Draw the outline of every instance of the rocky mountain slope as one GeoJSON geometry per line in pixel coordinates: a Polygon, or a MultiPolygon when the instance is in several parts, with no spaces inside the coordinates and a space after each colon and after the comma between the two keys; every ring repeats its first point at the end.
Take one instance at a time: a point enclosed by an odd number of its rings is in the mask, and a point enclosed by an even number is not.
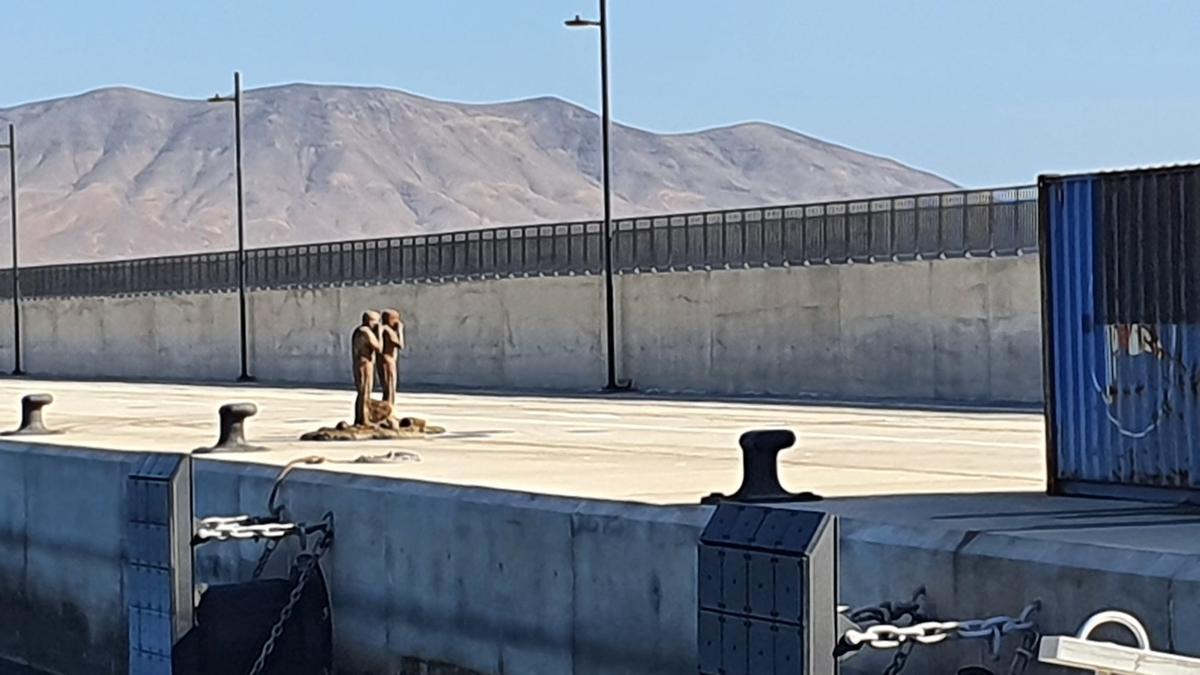
{"type": "MultiPolygon", "coordinates": [[[[393,90],[296,84],[245,92],[244,148],[248,246],[256,246],[596,218],[601,208],[599,187],[600,135],[595,114],[553,97],[479,106],[436,101],[393,90]]],[[[124,88],[112,88],[0,110],[0,122],[17,124],[23,262],[30,264],[129,257],[232,248],[235,241],[232,105],[176,99],[124,88]]],[[[617,216],[951,189],[953,184],[934,175],[767,124],[751,123],[684,134],[661,135],[622,126],[614,131],[614,208],[617,216]]],[[[0,199],[0,214],[8,214],[6,189],[0,199]]]]}

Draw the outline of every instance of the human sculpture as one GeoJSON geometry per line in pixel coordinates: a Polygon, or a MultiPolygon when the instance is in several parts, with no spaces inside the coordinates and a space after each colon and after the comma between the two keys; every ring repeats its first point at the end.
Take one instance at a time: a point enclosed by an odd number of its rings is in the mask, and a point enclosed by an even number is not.
{"type": "Polygon", "coordinates": [[[354,419],[354,426],[369,426],[371,419],[371,397],[376,359],[383,347],[378,335],[380,328],[380,313],[372,311],[365,311],[362,316],[361,324],[355,328],[351,338],[352,363],[356,392],[354,419]]]}
{"type": "MultiPolygon", "coordinates": [[[[404,327],[400,312],[389,308],[381,313],[369,310],[363,313],[360,325],[356,326],[351,337],[352,363],[356,392],[354,419],[353,425],[342,421],[331,427],[325,427],[303,434],[300,439],[306,441],[332,441],[389,440],[423,438],[445,432],[446,428],[428,423],[423,419],[410,416],[397,416],[394,405],[397,376],[397,351],[405,348],[404,327]],[[378,378],[384,390],[382,401],[372,398],[374,382],[378,378]]],[[[355,461],[375,461],[379,457],[365,456],[355,461]]]]}
{"type": "Polygon", "coordinates": [[[384,309],[381,314],[380,335],[381,349],[377,363],[377,375],[382,389],[383,399],[394,411],[396,390],[398,382],[398,351],[405,348],[404,333],[404,328],[399,311],[394,309],[384,309]]]}

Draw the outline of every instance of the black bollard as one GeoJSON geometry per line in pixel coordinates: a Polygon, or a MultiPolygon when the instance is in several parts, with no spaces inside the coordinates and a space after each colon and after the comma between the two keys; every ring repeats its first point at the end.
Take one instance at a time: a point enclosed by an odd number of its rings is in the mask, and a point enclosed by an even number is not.
{"type": "Polygon", "coordinates": [[[3,436],[30,435],[44,435],[61,433],[60,431],[48,429],[44,423],[42,412],[43,408],[53,402],[53,395],[46,393],[25,395],[21,401],[22,413],[20,427],[16,430],[5,432],[3,436]]]}
{"type": "Polygon", "coordinates": [[[199,448],[193,452],[200,454],[213,452],[248,451],[266,450],[264,447],[247,444],[245,437],[245,420],[258,412],[255,404],[250,402],[223,404],[219,409],[219,437],[215,446],[199,448]]]}
{"type": "Polygon", "coordinates": [[[713,504],[722,501],[759,502],[797,502],[816,501],[822,498],[810,492],[791,493],[784,489],[778,478],[777,455],[794,444],[797,438],[791,430],[757,430],[744,433],[739,440],[743,456],[743,481],[739,489],[731,495],[714,493],[702,499],[701,504],[713,504]]]}

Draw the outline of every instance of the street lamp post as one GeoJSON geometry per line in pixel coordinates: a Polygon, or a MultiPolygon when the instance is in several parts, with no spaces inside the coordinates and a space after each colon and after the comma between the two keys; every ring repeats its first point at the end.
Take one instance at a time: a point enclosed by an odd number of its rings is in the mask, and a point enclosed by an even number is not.
{"type": "Polygon", "coordinates": [[[242,92],[240,72],[234,72],[234,92],[232,96],[215,95],[207,100],[212,103],[232,102],[234,106],[235,130],[235,163],[237,206],[237,260],[240,332],[240,374],[238,380],[245,382],[255,379],[249,374],[248,355],[248,331],[246,285],[246,261],[244,231],[244,214],[242,152],[242,92]]]}
{"type": "Polygon", "coordinates": [[[579,15],[564,22],[569,28],[599,28],[600,38],[601,94],[602,104],[602,161],[604,269],[606,325],[607,373],[606,390],[612,391],[630,389],[629,381],[618,381],[615,327],[615,301],[614,280],[612,259],[613,239],[611,209],[611,188],[610,177],[611,169],[610,128],[611,124],[607,27],[607,0],[599,0],[599,20],[582,19],[579,15]]]}
{"type": "Polygon", "coordinates": [[[14,365],[12,375],[23,375],[21,356],[20,296],[18,250],[18,221],[15,127],[11,122],[8,126],[8,143],[0,145],[0,148],[7,150],[9,155],[12,258],[12,282],[13,332],[14,365]]]}

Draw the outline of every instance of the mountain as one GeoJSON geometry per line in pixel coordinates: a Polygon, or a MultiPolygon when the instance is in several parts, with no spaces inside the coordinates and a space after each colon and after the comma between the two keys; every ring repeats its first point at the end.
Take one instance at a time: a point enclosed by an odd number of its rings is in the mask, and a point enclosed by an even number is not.
{"type": "MultiPolygon", "coordinates": [[[[601,213],[599,123],[594,113],[552,97],[485,105],[436,101],[394,90],[297,84],[246,91],[244,106],[244,156],[247,246],[256,246],[432,232],[503,225],[594,219],[601,213]]],[[[236,245],[232,105],[171,98],[125,88],[108,89],[0,110],[0,122],[17,124],[22,262],[28,264],[106,259],[227,249],[236,245]]],[[[690,133],[663,135],[617,125],[613,135],[614,214],[621,216],[953,189],[953,184],[932,174],[766,124],[751,123],[690,133]]],[[[7,190],[1,190],[0,214],[8,214],[7,190]]]]}

